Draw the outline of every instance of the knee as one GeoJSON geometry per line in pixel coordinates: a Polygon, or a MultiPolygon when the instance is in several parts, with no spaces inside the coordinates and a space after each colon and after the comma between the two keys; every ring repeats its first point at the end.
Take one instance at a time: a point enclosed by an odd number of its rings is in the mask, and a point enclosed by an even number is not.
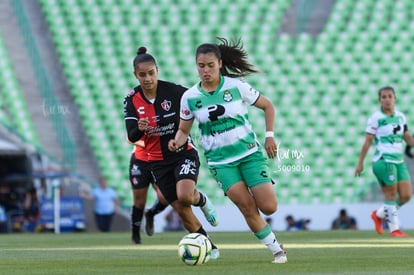
{"type": "Polygon", "coordinates": [[[399,202],[401,205],[407,203],[411,198],[411,194],[405,194],[401,196],[399,196],[399,202]]]}
{"type": "Polygon", "coordinates": [[[191,194],[177,194],[178,201],[182,204],[185,205],[192,205],[193,203],[193,195],[191,194]]]}
{"type": "Polygon", "coordinates": [[[263,206],[260,208],[259,208],[262,213],[266,215],[271,215],[277,211],[278,207],[277,203],[272,203],[274,204],[267,204],[263,206]]]}

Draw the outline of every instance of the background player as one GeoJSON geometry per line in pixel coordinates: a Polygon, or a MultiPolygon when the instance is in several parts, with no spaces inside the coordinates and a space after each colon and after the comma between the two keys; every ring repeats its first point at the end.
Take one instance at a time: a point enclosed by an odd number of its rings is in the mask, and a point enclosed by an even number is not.
{"type": "Polygon", "coordinates": [[[368,124],[366,129],[365,140],[360,153],[358,164],[355,171],[355,176],[360,176],[363,169],[363,163],[366,155],[374,139],[376,143],[376,150],[372,162],[372,168],[384,195],[384,204],[379,208],[370,214],[374,222],[376,230],[378,234],[383,234],[382,221],[384,218],[388,225],[390,232],[390,236],[397,237],[404,237],[408,236],[399,229],[398,208],[410,200],[412,192],[411,181],[410,176],[403,157],[403,139],[411,146],[414,146],[414,139],[410,134],[407,127],[407,121],[405,115],[401,112],[395,109],[395,104],[396,98],[394,89],[391,87],[382,87],[378,93],[379,101],[381,106],[380,110],[375,112],[368,120],[368,124]]]}

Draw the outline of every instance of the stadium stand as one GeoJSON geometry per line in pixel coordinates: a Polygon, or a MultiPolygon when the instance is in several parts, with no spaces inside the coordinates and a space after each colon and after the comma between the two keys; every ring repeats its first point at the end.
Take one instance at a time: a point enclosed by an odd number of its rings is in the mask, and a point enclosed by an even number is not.
{"type": "Polygon", "coordinates": [[[26,103],[21,95],[18,82],[3,41],[3,37],[0,33],[0,93],[1,101],[0,122],[8,128],[13,130],[20,136],[29,143],[36,145],[39,145],[38,138],[36,133],[30,116],[28,115],[26,103]]]}
{"type": "MultiPolygon", "coordinates": [[[[185,85],[190,85],[198,80],[194,63],[194,49],[198,44],[214,40],[215,36],[242,38],[251,60],[263,73],[248,79],[251,84],[271,99],[277,108],[276,133],[282,159],[270,163],[277,185],[278,194],[282,203],[330,203],[353,202],[366,182],[373,178],[369,171],[360,179],[355,179],[353,174],[364,133],[366,120],[377,107],[376,89],[384,85],[396,86],[399,109],[411,116],[413,97],[410,92],[414,87],[412,43],[414,32],[413,2],[406,0],[365,1],[349,0],[336,1],[323,32],[315,37],[307,33],[289,34],[277,33],[286,10],[290,8],[290,1],[281,0],[248,2],[223,1],[220,5],[207,1],[172,0],[114,1],[52,0],[39,0],[45,15],[73,95],[81,113],[84,125],[103,173],[112,182],[116,182],[119,193],[129,199],[127,172],[129,152],[132,148],[124,142],[124,125],[122,113],[122,100],[127,91],[137,84],[132,74],[131,62],[137,48],[143,44],[158,58],[160,77],[185,85]]],[[[205,168],[200,171],[201,187],[218,203],[227,201],[205,168]]],[[[264,126],[262,113],[252,110],[259,139],[263,140],[264,126]]]]}

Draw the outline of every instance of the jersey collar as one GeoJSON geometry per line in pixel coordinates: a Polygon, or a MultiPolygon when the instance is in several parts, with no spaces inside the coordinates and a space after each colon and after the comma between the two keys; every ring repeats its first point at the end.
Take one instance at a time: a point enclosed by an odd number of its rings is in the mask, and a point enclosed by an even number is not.
{"type": "Polygon", "coordinates": [[[214,92],[212,93],[209,92],[204,90],[201,86],[201,80],[197,86],[198,90],[202,93],[206,95],[212,95],[219,91],[222,87],[224,83],[224,78],[221,74],[220,76],[220,80],[219,84],[214,92]]]}

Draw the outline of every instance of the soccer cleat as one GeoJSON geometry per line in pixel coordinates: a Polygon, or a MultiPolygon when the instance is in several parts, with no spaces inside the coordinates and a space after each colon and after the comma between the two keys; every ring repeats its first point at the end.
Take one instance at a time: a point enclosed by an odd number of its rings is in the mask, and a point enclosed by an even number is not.
{"type": "Polygon", "coordinates": [[[379,235],[383,234],[382,221],[382,219],[378,217],[377,218],[376,211],[375,209],[373,212],[372,210],[371,217],[374,222],[375,228],[375,229],[379,235]]]}
{"type": "Polygon", "coordinates": [[[273,259],[272,263],[279,264],[286,263],[288,262],[286,254],[288,253],[283,249],[283,244],[280,244],[280,247],[282,250],[274,255],[274,261],[273,259]]]}
{"type": "Polygon", "coordinates": [[[205,217],[209,223],[213,226],[217,226],[218,224],[218,219],[217,214],[213,205],[209,199],[206,195],[204,195],[206,200],[205,204],[201,208],[202,211],[205,217]]]}
{"type": "Polygon", "coordinates": [[[145,225],[145,229],[148,236],[152,236],[154,233],[154,217],[150,211],[148,211],[150,210],[146,211],[145,216],[146,221],[145,225]]]}
{"type": "Polygon", "coordinates": [[[216,248],[211,250],[210,259],[215,260],[219,258],[220,257],[220,253],[218,249],[219,248],[216,248]]]}
{"type": "Polygon", "coordinates": [[[388,234],[392,237],[408,237],[408,234],[404,233],[401,230],[397,229],[399,230],[395,230],[388,234]]]}

